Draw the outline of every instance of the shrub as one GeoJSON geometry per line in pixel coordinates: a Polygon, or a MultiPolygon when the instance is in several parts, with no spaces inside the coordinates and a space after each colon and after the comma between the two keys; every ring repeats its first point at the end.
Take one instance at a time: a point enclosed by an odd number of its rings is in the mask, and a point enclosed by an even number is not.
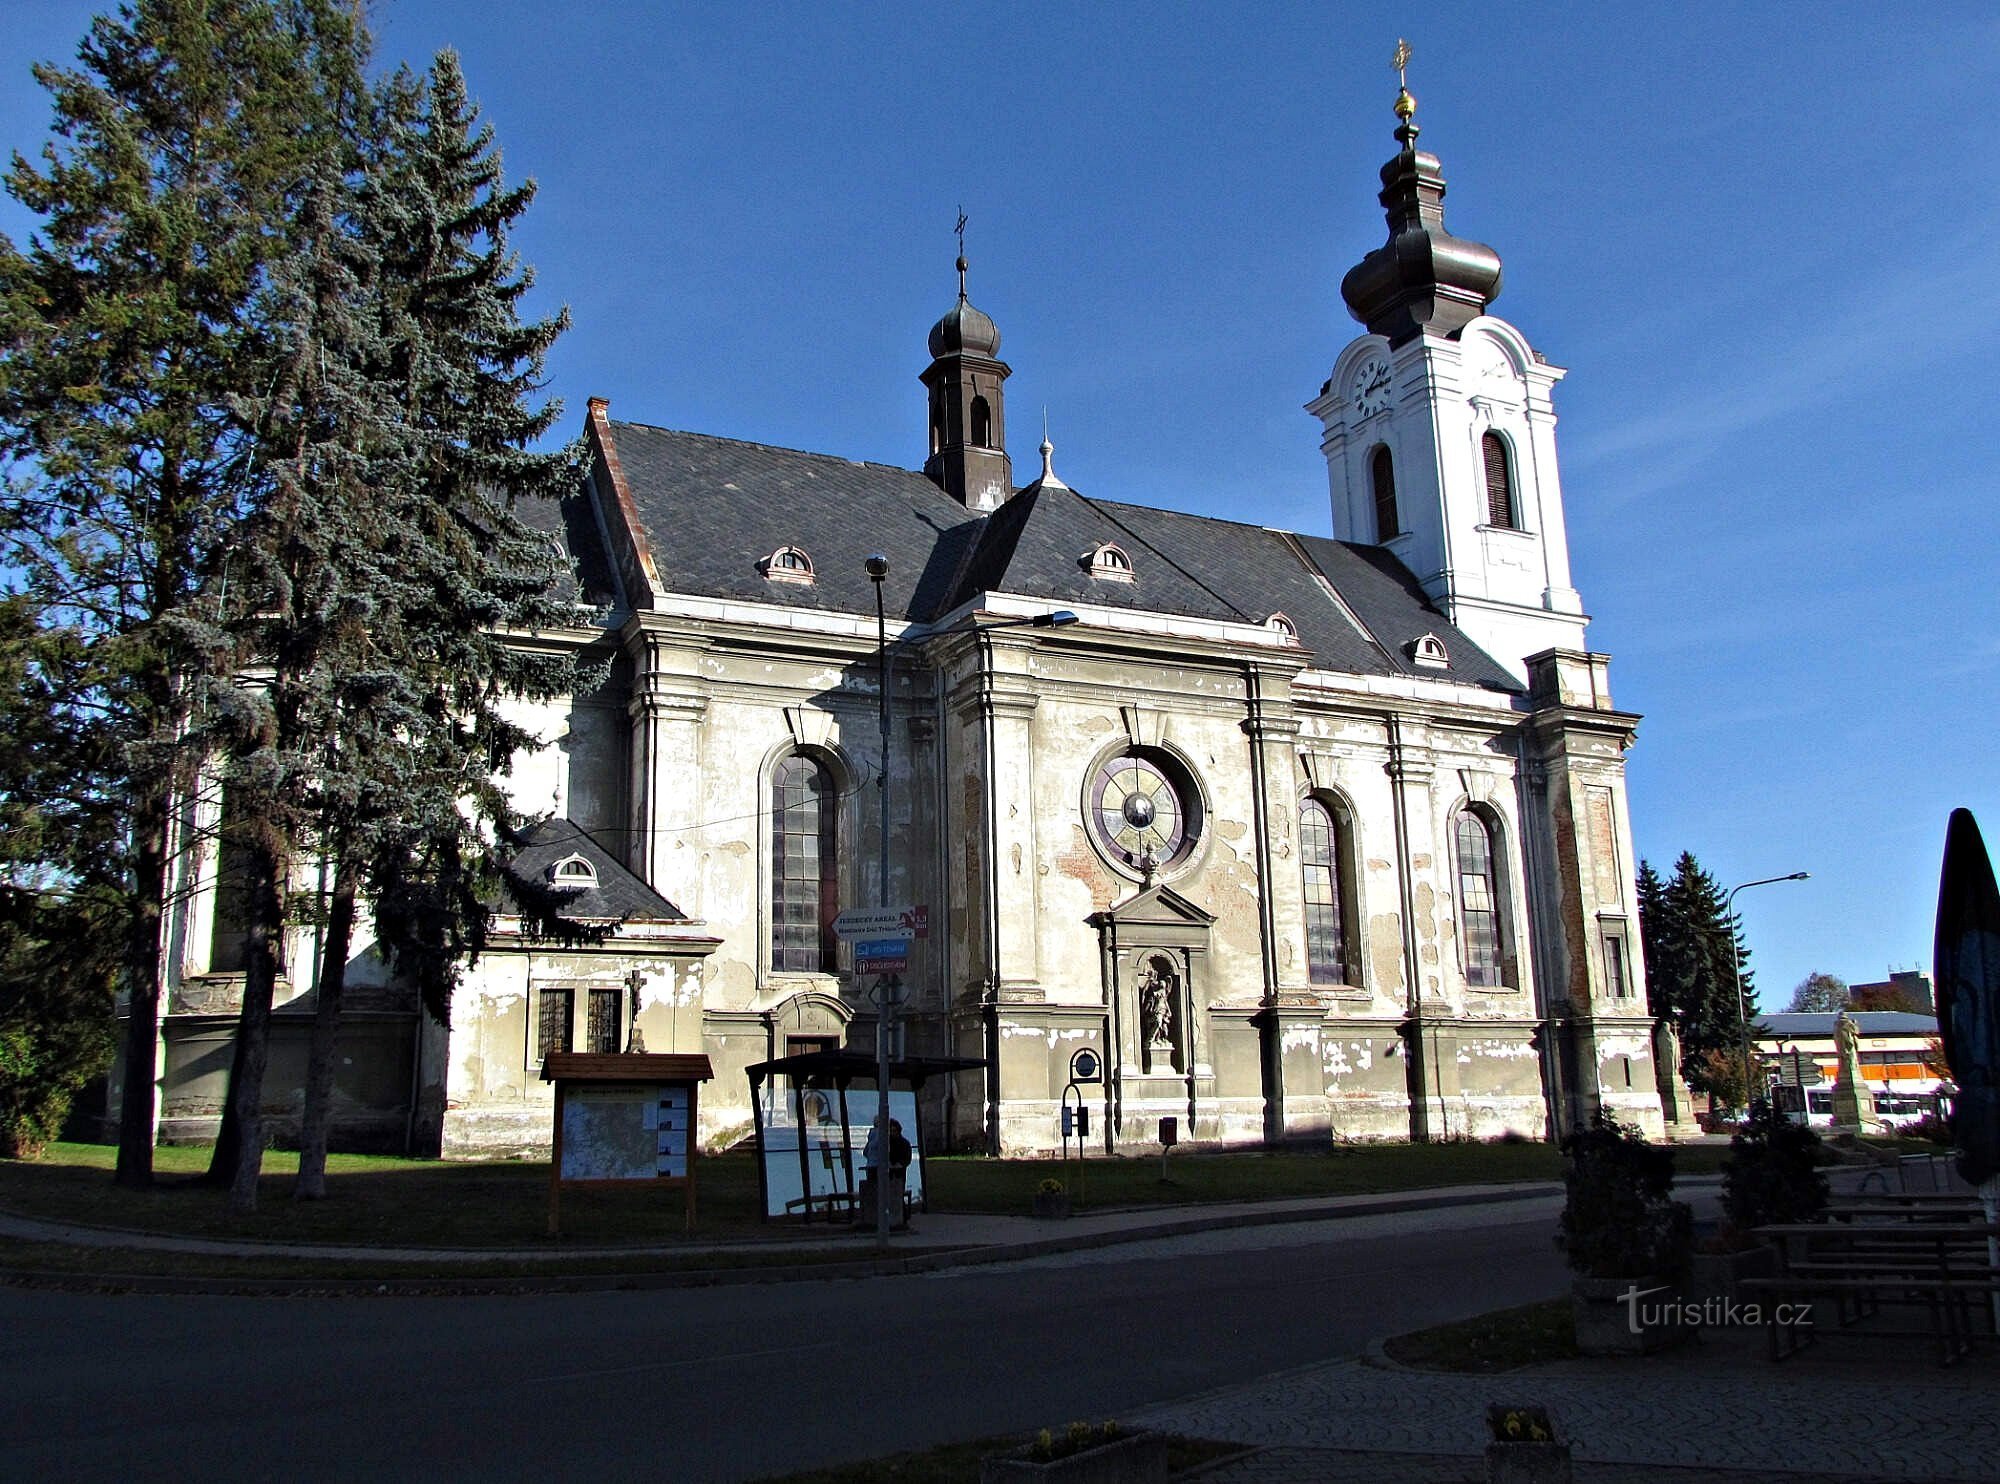
{"type": "Polygon", "coordinates": [[[1600,1110],[1589,1125],[1566,1136],[1560,1145],[1567,1162],[1564,1180],[1566,1199],[1557,1240],[1571,1268],[1582,1276],[1597,1278],[1677,1277],[1683,1272],[1692,1242],[1691,1208],[1671,1198],[1674,1169],[1672,1150],[1653,1145],[1600,1110]]]}
{"type": "Polygon", "coordinates": [[[1811,1221],[1820,1218],[1828,1200],[1828,1183],[1817,1167],[1823,1142],[1809,1127],[1794,1122],[1764,1099],[1754,1101],[1748,1118],[1732,1139],[1730,1156],[1722,1163],[1724,1210],[1730,1223],[1744,1233],[1760,1226],[1811,1221]]]}
{"type": "Polygon", "coordinates": [[[1037,1194],[1044,1196],[1057,1196],[1063,1194],[1065,1189],[1064,1183],[1059,1179],[1052,1177],[1045,1177],[1040,1182],[1037,1188],[1037,1194]]]}
{"type": "Polygon", "coordinates": [[[112,992],[117,936],[103,929],[82,901],[9,887],[0,890],[0,1158],[31,1158],[60,1133],[77,1093],[108,1067],[115,1045],[112,992]]]}
{"type": "Polygon", "coordinates": [[[1923,1140],[1948,1147],[1952,1142],[1952,1133],[1948,1119],[1934,1111],[1925,1113],[1922,1117],[1905,1125],[1898,1131],[1903,1137],[1923,1140]]]}

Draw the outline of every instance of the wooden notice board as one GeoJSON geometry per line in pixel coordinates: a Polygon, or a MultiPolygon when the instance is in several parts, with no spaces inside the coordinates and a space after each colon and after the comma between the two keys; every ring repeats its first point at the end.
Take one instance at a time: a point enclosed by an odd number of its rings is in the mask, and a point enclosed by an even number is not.
{"type": "Polygon", "coordinates": [[[699,1084],[713,1077],[706,1055],[550,1053],[540,1075],[555,1086],[548,1231],[551,1236],[560,1234],[560,1195],[564,1188],[624,1188],[643,1183],[685,1191],[686,1227],[692,1231],[696,1212],[697,1110],[699,1084]]]}

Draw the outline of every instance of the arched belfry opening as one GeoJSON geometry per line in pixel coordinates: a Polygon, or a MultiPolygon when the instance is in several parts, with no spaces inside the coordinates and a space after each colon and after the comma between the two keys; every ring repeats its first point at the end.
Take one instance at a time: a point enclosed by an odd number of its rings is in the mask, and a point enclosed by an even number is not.
{"type": "Polygon", "coordinates": [[[932,361],[920,377],[928,391],[930,414],[930,454],[924,466],[924,474],[967,507],[978,510],[993,510],[1013,493],[1011,464],[1005,450],[1003,383],[1012,371],[997,355],[1001,335],[991,318],[969,303],[965,289],[966,258],[958,259],[959,291],[957,303],[933,326],[928,340],[932,361]]]}

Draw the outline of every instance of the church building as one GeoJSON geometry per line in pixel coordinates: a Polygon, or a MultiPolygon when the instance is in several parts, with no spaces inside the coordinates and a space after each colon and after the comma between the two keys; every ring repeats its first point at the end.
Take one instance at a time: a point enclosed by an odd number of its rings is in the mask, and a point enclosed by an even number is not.
{"type": "MultiPolygon", "coordinates": [[[[609,661],[601,688],[519,713],[545,745],[516,761],[509,784],[530,826],[513,870],[566,892],[567,915],[609,930],[597,943],[536,939],[504,902],[490,949],[464,974],[448,1029],[426,1020],[365,952],[354,964],[339,1114],[353,1131],[450,1155],[546,1150],[552,1101],[537,1072],[549,1051],[705,1052],[717,1074],[700,1099],[702,1141],[725,1147],[752,1127],[747,1066],[800,1050],[875,1047],[879,975],[858,972],[835,915],[880,904],[927,908],[890,1030],[897,1054],[972,1058],[985,1066],[927,1083],[926,1133],[933,1146],[1027,1152],[1053,1148],[1075,1053],[1094,1050],[1103,1076],[1082,1087],[1097,1148],[1143,1152],[1172,1117],[1182,1142],[1208,1146],[1559,1133],[1599,1109],[1660,1134],[1623,765],[1639,719],[1616,708],[1569,569],[1552,400],[1563,373],[1490,308],[1502,281],[1496,252],[1445,230],[1443,177],[1401,94],[1396,154],[1380,172],[1388,235],[1341,283],[1359,332],[1305,405],[1327,461],[1329,528],[1299,533],[1149,507],[1064,484],[1046,438],[1024,484],[1010,461],[1001,330],[967,298],[965,259],[920,376],[929,440],[907,469],[669,429],[588,405],[589,478],[544,519],[576,563],[577,626],[525,640],[609,661]]],[[[190,847],[179,886],[162,1051],[163,1126],[170,1135],[211,1126],[235,988],[213,857],[190,847]]],[[[302,929],[276,1037],[268,1103],[281,1122],[310,1000],[311,930],[302,929]]]]}

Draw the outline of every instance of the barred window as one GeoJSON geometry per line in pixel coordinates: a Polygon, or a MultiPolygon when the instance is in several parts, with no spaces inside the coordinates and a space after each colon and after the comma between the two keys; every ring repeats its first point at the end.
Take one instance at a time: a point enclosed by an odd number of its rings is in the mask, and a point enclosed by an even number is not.
{"type": "Polygon", "coordinates": [[[535,1058],[538,1065],[552,1053],[569,1052],[572,1048],[571,1018],[573,1005],[573,991],[566,988],[545,988],[540,991],[535,1058]]]}
{"type": "Polygon", "coordinates": [[[586,1050],[598,1054],[614,1054],[621,1050],[622,991],[612,989],[593,989],[589,992],[586,1026],[586,1050]]]}
{"type": "Polygon", "coordinates": [[[1341,893],[1339,824],[1330,810],[1318,800],[1308,798],[1301,807],[1301,850],[1309,979],[1313,984],[1341,984],[1348,983],[1344,902],[1341,893]]]}
{"type": "Polygon", "coordinates": [[[1488,523],[1495,527],[1514,528],[1518,526],[1515,509],[1510,451],[1505,439],[1498,433],[1489,431],[1482,435],[1481,446],[1487,497],[1488,523]]]}
{"type": "Polygon", "coordinates": [[[1493,987],[1503,984],[1500,906],[1491,829],[1480,815],[1469,808],[1460,814],[1455,827],[1455,848],[1459,889],[1459,915],[1466,980],[1469,985],[1493,987]]]}
{"type": "Polygon", "coordinates": [[[1371,460],[1371,472],[1375,512],[1376,538],[1378,543],[1387,541],[1400,533],[1397,507],[1392,455],[1387,446],[1377,446],[1371,460]]]}
{"type": "Polygon", "coordinates": [[[783,759],[774,770],[772,785],[770,967],[777,972],[832,972],[837,962],[832,923],[838,912],[835,840],[836,800],[830,773],[818,760],[799,753],[783,759]]]}

